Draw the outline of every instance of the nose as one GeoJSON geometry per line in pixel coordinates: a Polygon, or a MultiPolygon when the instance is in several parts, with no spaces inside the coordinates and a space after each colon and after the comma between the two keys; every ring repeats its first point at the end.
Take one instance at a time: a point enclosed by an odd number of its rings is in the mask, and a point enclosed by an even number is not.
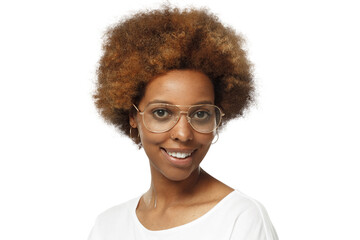
{"type": "Polygon", "coordinates": [[[193,134],[193,130],[190,124],[187,119],[187,117],[185,114],[181,114],[179,119],[175,126],[171,129],[170,135],[173,140],[184,142],[187,142],[192,140],[194,136],[193,134]]]}

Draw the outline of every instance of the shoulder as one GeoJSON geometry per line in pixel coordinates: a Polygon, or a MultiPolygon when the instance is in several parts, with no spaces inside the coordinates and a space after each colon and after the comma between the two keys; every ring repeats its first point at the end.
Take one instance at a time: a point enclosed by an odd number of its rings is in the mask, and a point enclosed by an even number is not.
{"type": "Polygon", "coordinates": [[[133,213],[133,211],[136,207],[139,197],[137,197],[128,201],[110,208],[100,214],[97,218],[94,225],[89,237],[89,240],[108,239],[112,239],[120,234],[123,230],[127,228],[133,213]]]}
{"type": "Polygon", "coordinates": [[[258,201],[253,198],[252,198],[237,190],[233,190],[230,203],[231,204],[233,208],[234,208],[240,213],[247,212],[251,212],[257,215],[261,216],[266,211],[263,205],[258,201]]]}
{"type": "Polygon", "coordinates": [[[248,196],[237,190],[235,190],[232,194],[230,201],[229,206],[235,214],[236,219],[234,225],[233,234],[237,236],[239,235],[239,239],[253,239],[251,235],[257,235],[256,239],[273,240],[278,239],[276,232],[273,226],[265,208],[260,202],[248,196]],[[240,238],[240,234],[242,238],[240,238]]]}
{"type": "Polygon", "coordinates": [[[101,213],[97,218],[97,222],[108,223],[115,222],[121,220],[122,218],[126,218],[130,217],[131,214],[133,209],[135,209],[139,199],[139,196],[128,201],[110,208],[101,213]]]}

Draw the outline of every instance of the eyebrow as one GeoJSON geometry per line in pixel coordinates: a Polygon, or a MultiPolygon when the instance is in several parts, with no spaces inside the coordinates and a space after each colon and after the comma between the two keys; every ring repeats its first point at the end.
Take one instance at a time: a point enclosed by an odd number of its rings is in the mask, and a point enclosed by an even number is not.
{"type": "MultiPolygon", "coordinates": [[[[156,99],[151,101],[147,104],[147,105],[155,103],[160,103],[167,104],[178,105],[171,102],[163,100],[156,99]]],[[[200,101],[193,104],[190,105],[206,104],[213,104],[213,102],[206,100],[204,101],[200,101]]]]}

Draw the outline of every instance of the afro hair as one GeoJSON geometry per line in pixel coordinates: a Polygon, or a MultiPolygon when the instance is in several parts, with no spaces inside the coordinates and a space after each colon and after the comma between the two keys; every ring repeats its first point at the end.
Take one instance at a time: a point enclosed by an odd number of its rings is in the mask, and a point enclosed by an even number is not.
{"type": "Polygon", "coordinates": [[[215,104],[221,108],[225,114],[222,122],[222,126],[231,119],[241,116],[244,110],[249,106],[253,99],[253,85],[252,64],[248,61],[244,46],[244,41],[241,35],[237,34],[232,28],[224,26],[215,15],[204,9],[182,9],[165,7],[157,10],[139,12],[119,22],[108,29],[105,35],[103,46],[103,53],[97,71],[97,86],[93,97],[100,114],[107,122],[113,124],[123,133],[131,138],[135,143],[140,144],[140,139],[130,132],[129,114],[134,110],[132,104],[138,104],[144,93],[147,83],[155,77],[175,69],[189,69],[201,72],[208,76],[214,85],[215,97],[215,104]]]}

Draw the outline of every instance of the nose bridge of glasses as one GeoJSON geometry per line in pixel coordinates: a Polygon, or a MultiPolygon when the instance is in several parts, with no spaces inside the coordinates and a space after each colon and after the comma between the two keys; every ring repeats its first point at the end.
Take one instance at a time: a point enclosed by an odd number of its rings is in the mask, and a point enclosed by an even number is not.
{"type": "Polygon", "coordinates": [[[189,111],[184,111],[178,110],[177,114],[175,115],[177,115],[176,119],[177,121],[175,122],[179,122],[179,120],[180,120],[182,115],[185,115],[185,118],[186,116],[188,120],[188,115],[187,117],[188,112],[189,111]]]}
{"type": "Polygon", "coordinates": [[[176,116],[176,118],[174,120],[174,126],[178,125],[181,120],[182,115],[184,115],[184,118],[185,116],[187,122],[186,125],[190,125],[191,126],[187,126],[192,128],[191,122],[191,118],[188,115],[189,110],[184,111],[179,109],[178,107],[177,111],[178,109],[176,116]]]}
{"type": "Polygon", "coordinates": [[[171,129],[172,133],[177,139],[185,141],[184,140],[192,139],[193,135],[193,126],[191,125],[190,118],[191,117],[187,116],[188,111],[178,111],[177,117],[172,128],[171,129]],[[185,119],[182,118],[185,117],[185,119]],[[184,115],[183,117],[181,116],[184,115]]]}
{"type": "Polygon", "coordinates": [[[186,118],[189,124],[191,125],[191,117],[189,115],[189,109],[185,111],[183,111],[179,109],[178,112],[178,119],[177,123],[180,119],[181,117],[181,115],[185,115],[186,118]]]}

